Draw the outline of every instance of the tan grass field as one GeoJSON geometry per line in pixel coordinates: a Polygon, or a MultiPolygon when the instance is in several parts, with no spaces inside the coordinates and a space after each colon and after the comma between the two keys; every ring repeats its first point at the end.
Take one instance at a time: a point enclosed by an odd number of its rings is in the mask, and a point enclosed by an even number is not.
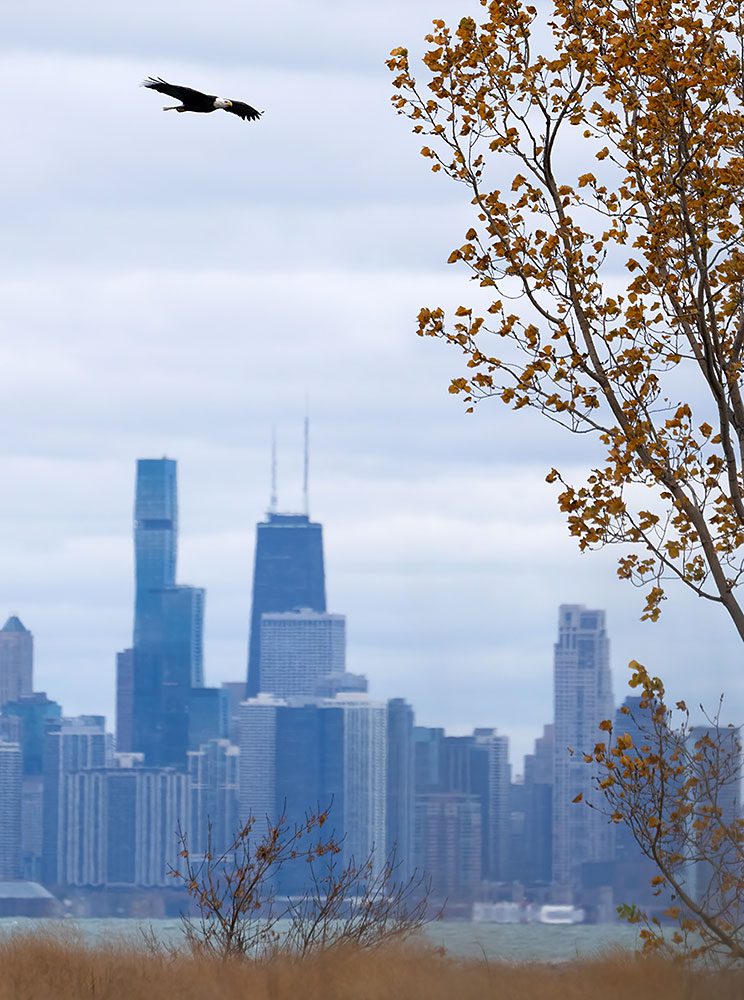
{"type": "Polygon", "coordinates": [[[70,938],[16,937],[0,942],[0,1000],[169,1000],[350,1000],[513,1000],[740,1000],[744,995],[744,973],[695,974],[675,965],[617,955],[598,960],[558,966],[523,965],[519,966],[450,959],[434,952],[411,949],[330,954],[300,963],[285,958],[263,965],[233,962],[227,964],[199,959],[150,954],[135,947],[88,948],[70,938]]]}

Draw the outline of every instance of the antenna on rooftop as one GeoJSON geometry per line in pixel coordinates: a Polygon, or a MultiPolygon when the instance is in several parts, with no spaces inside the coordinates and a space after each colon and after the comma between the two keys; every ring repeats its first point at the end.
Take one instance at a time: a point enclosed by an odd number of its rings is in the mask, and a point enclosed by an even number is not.
{"type": "Polygon", "coordinates": [[[277,469],[276,446],[276,428],[272,426],[271,468],[271,483],[270,512],[275,514],[277,507],[277,469]]]}
{"type": "Polygon", "coordinates": [[[306,399],[304,425],[304,458],[303,481],[303,497],[304,513],[309,516],[309,492],[308,488],[309,478],[309,418],[307,410],[307,397],[306,399]]]}

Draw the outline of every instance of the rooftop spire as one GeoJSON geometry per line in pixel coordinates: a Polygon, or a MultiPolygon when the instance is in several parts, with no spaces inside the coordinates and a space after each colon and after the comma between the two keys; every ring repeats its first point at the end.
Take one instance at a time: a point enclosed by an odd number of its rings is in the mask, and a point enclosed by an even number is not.
{"type": "Polygon", "coordinates": [[[270,512],[275,513],[277,508],[277,468],[276,445],[276,428],[272,425],[271,469],[271,485],[270,508],[270,512]]]}
{"type": "Polygon", "coordinates": [[[306,401],[306,410],[304,420],[304,457],[303,480],[303,501],[304,513],[309,516],[309,494],[308,490],[309,474],[309,417],[307,411],[307,399],[306,401]]]}

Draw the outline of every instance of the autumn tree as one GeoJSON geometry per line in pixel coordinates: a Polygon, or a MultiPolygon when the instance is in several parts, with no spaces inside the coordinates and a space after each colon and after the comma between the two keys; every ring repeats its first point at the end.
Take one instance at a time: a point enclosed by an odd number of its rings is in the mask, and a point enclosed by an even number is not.
{"type": "Polygon", "coordinates": [[[744,346],[744,80],[742,7],[733,0],[555,0],[546,16],[517,0],[481,0],[482,22],[464,16],[455,29],[436,19],[423,58],[425,85],[416,82],[405,47],[393,50],[388,64],[394,75],[394,105],[426,142],[421,151],[433,169],[464,185],[473,208],[472,224],[448,260],[465,267],[479,287],[474,303],[461,305],[450,318],[436,305],[420,309],[418,333],[448,341],[465,354],[466,371],[452,380],[449,391],[463,396],[468,407],[495,395],[512,408],[534,407],[571,431],[595,436],[604,454],[583,483],[570,483],[554,468],[547,479],[561,483],[559,503],[582,550],[621,544],[618,575],[645,588],[644,618],[657,619],[667,580],[678,579],[702,598],[722,604],[744,640],[744,611],[736,591],[742,579],[744,424],[742,361],[744,346]]]}
{"type": "Polygon", "coordinates": [[[603,794],[598,803],[588,803],[616,823],[625,823],[642,851],[659,869],[652,879],[654,894],[666,901],[662,915],[678,925],[667,935],[660,919],[630,903],[617,907],[621,916],[639,926],[643,950],[698,960],[744,963],[744,818],[741,814],[741,742],[739,730],[721,725],[720,710],[701,726],[691,726],[689,710],[684,702],[667,705],[663,682],[633,661],[630,685],[641,692],[635,708],[623,706],[617,725],[607,719],[600,723],[601,738],[584,760],[597,766],[596,787],[603,794]]]}
{"type": "MultiPolygon", "coordinates": [[[[645,589],[644,619],[658,620],[668,580],[677,580],[700,597],[721,605],[744,640],[744,611],[738,593],[744,567],[744,401],[741,390],[744,349],[744,12],[738,0],[564,0],[534,7],[516,0],[480,0],[480,22],[465,16],[455,28],[436,19],[423,56],[423,83],[416,81],[407,48],[394,49],[387,64],[394,75],[394,107],[410,119],[432,169],[463,185],[472,208],[471,224],[448,258],[476,282],[470,300],[449,316],[435,303],[420,309],[417,333],[449,342],[464,355],[465,369],[451,380],[450,392],[463,396],[467,409],[495,396],[514,409],[533,407],[564,428],[593,439],[595,460],[584,482],[568,482],[556,468],[546,478],[561,485],[558,502],[582,551],[620,545],[618,575],[645,589]]],[[[739,780],[740,747],[716,725],[703,742],[691,735],[684,707],[681,725],[665,703],[662,683],[634,663],[633,683],[642,687],[648,734],[638,745],[604,719],[605,736],[585,757],[600,772],[597,783],[610,819],[628,824],[638,844],[659,868],[656,885],[674,893],[682,945],[691,932],[706,955],[744,956],[744,828],[717,806],[723,787],[739,780]],[[693,862],[710,866],[710,893],[695,897],[687,880],[693,862]]],[[[645,927],[648,946],[662,945],[661,926],[645,927]]]]}

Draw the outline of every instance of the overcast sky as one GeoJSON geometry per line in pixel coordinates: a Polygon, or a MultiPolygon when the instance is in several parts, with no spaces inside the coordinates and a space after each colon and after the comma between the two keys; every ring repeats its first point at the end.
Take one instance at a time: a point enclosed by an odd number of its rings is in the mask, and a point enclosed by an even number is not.
{"type": "Polygon", "coordinates": [[[744,717],[740,645],[720,612],[674,589],[660,625],[640,624],[641,595],[614,577],[614,553],[579,557],[543,476],[555,464],[579,476],[588,459],[585,445],[528,414],[492,402],[468,417],[446,386],[461,360],[443,345],[414,336],[419,306],[458,304],[472,294],[465,275],[444,262],[469,222],[462,190],[429,172],[405,123],[391,111],[385,56],[396,43],[415,49],[433,17],[477,12],[474,0],[382,0],[365,5],[319,0],[286,0],[280,5],[174,0],[111,2],[8,0],[0,13],[3,156],[0,160],[0,411],[3,478],[0,493],[0,618],[15,612],[35,634],[37,687],[62,702],[66,713],[114,713],[114,653],[131,642],[133,583],[131,526],[136,458],[166,455],[179,460],[180,532],[179,581],[206,587],[206,683],[244,679],[255,525],[268,506],[271,426],[278,428],[280,508],[296,509],[301,501],[302,420],[306,395],[311,413],[311,514],[324,525],[329,610],[348,614],[348,669],[368,674],[372,695],[408,697],[421,724],[445,726],[457,734],[490,724],[511,735],[514,770],[552,714],[552,651],[560,602],[607,608],[616,699],[624,698],[628,659],[641,659],[689,701],[712,705],[726,691],[726,721],[744,717]],[[137,87],[150,74],[250,103],[267,113],[257,124],[220,113],[208,116],[162,114],[167,99],[137,87]]]}

